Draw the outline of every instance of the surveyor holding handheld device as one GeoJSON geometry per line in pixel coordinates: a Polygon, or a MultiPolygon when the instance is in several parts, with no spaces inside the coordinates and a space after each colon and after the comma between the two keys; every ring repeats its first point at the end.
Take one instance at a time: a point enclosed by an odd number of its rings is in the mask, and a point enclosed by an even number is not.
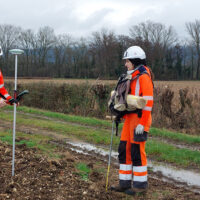
{"type": "Polygon", "coordinates": [[[120,142],[118,150],[119,154],[118,156],[119,160],[119,185],[115,186],[111,186],[111,190],[121,192],[125,192],[126,194],[133,195],[138,192],[142,192],[147,190],[148,186],[147,173],[147,161],[145,149],[145,143],[147,139],[148,132],[150,128],[152,120],[151,118],[151,114],[153,103],[153,89],[152,74],[150,69],[146,65],[146,57],[145,53],[141,47],[137,46],[131,46],[125,51],[123,59],[125,60],[125,65],[127,68],[127,74],[123,75],[119,78],[118,83],[113,93],[109,102],[109,107],[112,113],[116,116],[116,121],[123,117],[125,121],[122,129],[120,142]]]}
{"type": "MultiPolygon", "coordinates": [[[[9,102],[13,99],[8,93],[4,86],[4,82],[3,77],[1,70],[0,71],[0,107],[3,107],[8,104],[11,104],[11,102],[9,102]]],[[[0,58],[3,54],[3,51],[1,45],[0,48],[0,58]]]]}

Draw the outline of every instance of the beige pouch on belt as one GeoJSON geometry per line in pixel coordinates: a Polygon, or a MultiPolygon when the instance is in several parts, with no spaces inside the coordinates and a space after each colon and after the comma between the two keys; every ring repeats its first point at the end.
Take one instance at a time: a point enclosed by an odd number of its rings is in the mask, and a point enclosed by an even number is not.
{"type": "Polygon", "coordinates": [[[128,94],[130,95],[127,95],[127,103],[128,107],[127,110],[130,111],[137,109],[142,109],[146,106],[147,102],[147,100],[142,97],[133,95],[128,94]]]}

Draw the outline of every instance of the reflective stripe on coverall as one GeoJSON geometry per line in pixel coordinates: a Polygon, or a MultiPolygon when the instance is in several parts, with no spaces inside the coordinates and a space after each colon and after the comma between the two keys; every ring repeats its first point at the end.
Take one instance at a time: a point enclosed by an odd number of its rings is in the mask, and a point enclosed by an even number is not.
{"type": "Polygon", "coordinates": [[[4,86],[4,82],[2,73],[0,70],[0,94],[4,96],[7,101],[8,104],[8,101],[12,98],[8,93],[4,86]]]}
{"type": "Polygon", "coordinates": [[[150,77],[150,72],[147,67],[141,66],[139,69],[133,72],[132,77],[133,79],[137,75],[142,71],[145,71],[149,74],[144,74],[140,76],[136,79],[131,82],[131,94],[134,95],[141,96],[148,100],[146,105],[142,112],[142,116],[143,117],[139,118],[137,113],[126,114],[124,117],[125,121],[123,127],[118,151],[120,156],[118,156],[120,165],[119,174],[119,183],[121,187],[126,188],[131,187],[131,183],[133,179],[133,187],[138,188],[145,188],[148,186],[147,181],[147,160],[145,150],[145,142],[134,142],[134,131],[137,125],[140,124],[144,126],[144,131],[148,132],[150,128],[152,120],[151,118],[151,114],[153,103],[153,86],[152,81],[150,77]]]}

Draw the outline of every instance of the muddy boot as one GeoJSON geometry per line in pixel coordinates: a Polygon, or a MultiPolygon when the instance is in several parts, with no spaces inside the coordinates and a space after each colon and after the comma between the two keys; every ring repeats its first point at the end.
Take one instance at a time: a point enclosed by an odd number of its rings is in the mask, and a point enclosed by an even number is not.
{"type": "Polygon", "coordinates": [[[129,189],[131,188],[124,187],[126,188],[119,186],[121,185],[116,185],[118,186],[111,186],[110,189],[112,191],[120,192],[124,192],[129,189]]]}
{"type": "Polygon", "coordinates": [[[131,188],[127,190],[124,192],[128,195],[135,195],[137,193],[146,193],[148,189],[149,188],[131,188]]]}

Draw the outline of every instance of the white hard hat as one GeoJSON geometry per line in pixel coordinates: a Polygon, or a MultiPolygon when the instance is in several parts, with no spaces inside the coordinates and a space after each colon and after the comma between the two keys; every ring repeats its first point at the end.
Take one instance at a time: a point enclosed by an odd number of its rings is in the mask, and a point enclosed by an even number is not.
{"type": "Polygon", "coordinates": [[[132,46],[128,48],[124,53],[123,59],[135,59],[137,58],[142,59],[146,59],[146,55],[144,51],[141,47],[137,46],[132,46]]]}
{"type": "Polygon", "coordinates": [[[3,54],[3,51],[1,45],[0,47],[0,56],[4,55],[3,54]]]}

